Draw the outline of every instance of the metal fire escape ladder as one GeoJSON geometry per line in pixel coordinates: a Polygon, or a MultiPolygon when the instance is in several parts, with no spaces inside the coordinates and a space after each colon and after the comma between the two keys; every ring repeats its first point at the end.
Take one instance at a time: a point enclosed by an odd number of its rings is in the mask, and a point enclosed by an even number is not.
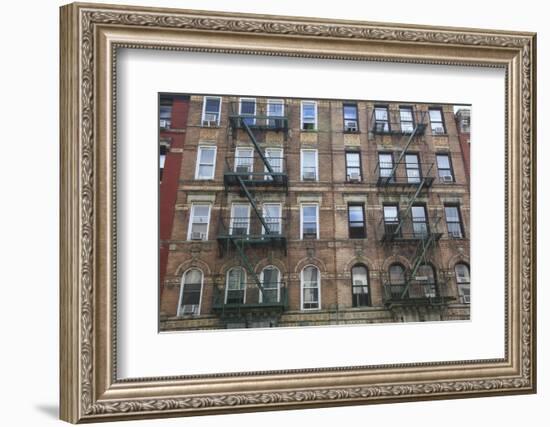
{"type": "Polygon", "coordinates": [[[243,237],[239,238],[237,235],[230,239],[230,240],[236,248],[241,260],[241,263],[245,268],[249,274],[253,279],[256,285],[262,293],[264,289],[261,282],[258,277],[257,273],[254,270],[253,265],[249,261],[249,259],[244,250],[245,240],[243,237]]]}
{"type": "Polygon", "coordinates": [[[412,131],[409,136],[406,144],[405,145],[393,167],[387,179],[387,183],[392,178],[394,178],[395,174],[400,163],[405,155],[408,148],[412,142],[418,130],[420,125],[417,124],[412,131]]]}
{"type": "Polygon", "coordinates": [[[426,254],[431,248],[435,241],[435,235],[432,233],[428,233],[427,237],[422,239],[419,243],[414,254],[412,264],[412,268],[408,279],[406,279],[406,284],[403,291],[401,295],[402,300],[407,294],[412,280],[415,276],[420,266],[426,263],[426,254]]]}

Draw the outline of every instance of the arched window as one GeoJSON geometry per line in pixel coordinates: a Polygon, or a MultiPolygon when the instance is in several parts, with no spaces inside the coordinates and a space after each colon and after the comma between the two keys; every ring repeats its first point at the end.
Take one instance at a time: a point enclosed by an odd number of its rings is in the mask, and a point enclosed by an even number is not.
{"type": "Polygon", "coordinates": [[[389,267],[389,280],[390,284],[389,289],[389,295],[385,295],[395,299],[401,299],[402,294],[405,289],[405,272],[403,266],[399,264],[394,264],[389,267]]]}
{"type": "Polygon", "coordinates": [[[227,273],[226,283],[225,304],[244,304],[246,300],[246,275],[245,270],[239,267],[231,268],[227,273]]]}
{"type": "Polygon", "coordinates": [[[416,276],[414,279],[414,284],[410,287],[409,292],[409,296],[412,297],[422,298],[425,297],[432,297],[432,298],[437,296],[436,284],[436,280],[434,268],[428,264],[422,264],[417,270],[416,276]]]}
{"type": "Polygon", "coordinates": [[[455,273],[458,290],[459,297],[461,302],[465,304],[470,304],[470,271],[468,266],[464,263],[459,263],[455,265],[455,273]]]}
{"type": "Polygon", "coordinates": [[[200,315],[200,307],[203,278],[203,273],[198,269],[194,268],[186,271],[182,277],[182,282],[181,286],[178,313],[179,316],[186,315],[200,315]]]}
{"type": "Polygon", "coordinates": [[[368,269],[363,265],[359,264],[352,267],[351,271],[352,279],[352,303],[353,307],[367,306],[370,305],[370,294],[369,290],[368,269]]]}
{"type": "Polygon", "coordinates": [[[276,267],[272,266],[267,266],[262,270],[261,277],[261,281],[263,289],[260,293],[259,302],[262,303],[271,303],[280,302],[280,271],[276,267]]]}
{"type": "Polygon", "coordinates": [[[317,267],[311,265],[306,267],[302,270],[301,277],[301,290],[302,296],[301,295],[302,309],[320,309],[320,273],[317,267]]]}

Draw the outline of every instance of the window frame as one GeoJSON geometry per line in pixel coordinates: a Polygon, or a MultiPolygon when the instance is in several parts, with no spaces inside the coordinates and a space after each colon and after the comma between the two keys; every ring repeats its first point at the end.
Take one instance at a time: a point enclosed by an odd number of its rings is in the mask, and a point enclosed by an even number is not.
{"type": "Polygon", "coordinates": [[[307,148],[309,149],[301,149],[300,152],[300,175],[301,181],[306,181],[304,182],[313,181],[319,181],[319,169],[318,150],[316,149],[311,149],[307,148]],[[307,152],[314,153],[315,155],[315,178],[314,180],[304,179],[304,153],[306,153],[307,152]]]}
{"type": "MultiPolygon", "coordinates": [[[[227,299],[228,301],[229,281],[229,275],[231,271],[236,270],[240,270],[242,273],[241,279],[241,283],[244,285],[242,291],[243,289],[243,296],[242,300],[241,305],[246,305],[247,283],[247,272],[243,267],[235,266],[228,269],[226,273],[224,297],[224,304],[228,304],[227,299]]],[[[237,289],[240,290],[242,289],[237,289]]]]}
{"type": "Polygon", "coordinates": [[[352,266],[350,270],[351,282],[352,304],[352,308],[368,307],[372,306],[371,292],[370,285],[370,275],[369,268],[365,264],[361,263],[357,263],[352,266]],[[355,285],[353,269],[357,267],[361,267],[364,268],[366,272],[367,304],[356,304],[355,295],[364,295],[364,293],[358,294],[354,294],[354,288],[364,288],[366,285],[355,285]]]}
{"type": "Polygon", "coordinates": [[[245,237],[250,235],[251,218],[251,214],[250,209],[251,207],[249,203],[241,202],[233,202],[231,205],[230,214],[229,235],[241,236],[241,234],[234,234],[234,222],[235,218],[245,218],[243,217],[234,217],[234,211],[236,207],[241,207],[243,206],[247,208],[247,227],[245,237]]]}
{"type": "Polygon", "coordinates": [[[415,229],[415,224],[425,224],[425,231],[426,235],[429,235],[430,229],[428,209],[425,203],[414,203],[411,207],[410,216],[412,228],[413,236],[418,238],[419,234],[415,229]],[[422,208],[424,213],[424,221],[417,221],[413,213],[415,208],[422,208]]]}
{"type": "MultiPolygon", "coordinates": [[[[393,226],[397,228],[400,222],[401,218],[400,214],[399,203],[395,202],[386,202],[382,204],[382,213],[384,228],[384,232],[387,233],[392,230],[387,226],[393,226]],[[396,209],[396,221],[387,221],[385,213],[387,208],[392,207],[396,209]]],[[[401,227],[398,236],[400,237],[403,231],[401,227]]],[[[395,234],[395,230],[391,233],[395,234]]]]}
{"type": "Polygon", "coordinates": [[[450,238],[454,240],[455,239],[464,239],[466,238],[462,215],[461,213],[460,204],[456,203],[445,203],[444,206],[445,217],[445,221],[447,226],[447,232],[450,238]],[[447,208],[455,208],[457,212],[458,216],[458,222],[454,221],[450,223],[455,224],[459,223],[461,233],[461,237],[456,237],[452,235],[449,229],[449,223],[447,215],[447,208]]]}
{"type": "Polygon", "coordinates": [[[467,286],[470,294],[468,296],[470,299],[471,295],[471,278],[470,265],[463,261],[460,261],[455,264],[454,269],[455,277],[455,281],[457,285],[457,292],[459,297],[462,304],[470,304],[470,301],[464,303],[464,295],[461,289],[467,286]],[[467,269],[468,273],[468,281],[459,281],[459,278],[456,269],[459,265],[463,266],[467,269]]]}
{"type": "Polygon", "coordinates": [[[273,126],[270,124],[270,120],[282,120],[284,119],[285,111],[285,100],[281,98],[269,98],[271,99],[267,99],[266,106],[266,123],[268,127],[276,127],[276,122],[273,126]],[[271,105],[281,105],[282,107],[282,112],[281,116],[271,116],[270,113],[269,106],[271,105]]]}
{"type": "MultiPolygon", "coordinates": [[[[283,173],[284,169],[284,147],[266,147],[264,151],[264,155],[269,162],[270,156],[268,153],[278,152],[281,154],[277,157],[275,157],[279,162],[279,171],[277,171],[273,164],[270,164],[275,173],[283,173]]],[[[270,174],[269,176],[269,171],[265,165],[263,167],[266,174],[263,179],[268,181],[274,179],[270,174]]]]}
{"type": "Polygon", "coordinates": [[[419,184],[422,180],[423,175],[422,172],[422,167],[421,163],[420,154],[417,152],[406,152],[404,158],[405,174],[407,179],[407,183],[410,184],[419,184]],[[407,162],[407,157],[409,156],[415,156],[417,161],[416,163],[417,167],[416,169],[414,168],[410,168],[409,165],[410,163],[407,162]],[[411,180],[411,179],[415,177],[410,177],[409,174],[409,170],[417,170],[418,172],[417,181],[411,180]]]}
{"type": "Polygon", "coordinates": [[[190,209],[189,213],[188,228],[187,237],[187,241],[191,241],[192,227],[194,223],[193,218],[195,217],[194,212],[196,206],[208,206],[207,227],[206,226],[205,238],[200,241],[208,241],[209,233],[209,228],[211,220],[212,204],[204,202],[200,202],[198,203],[192,203],[190,209]]]}
{"type": "Polygon", "coordinates": [[[380,104],[378,105],[374,105],[374,122],[375,132],[387,134],[391,132],[390,116],[390,112],[389,105],[384,105],[380,104]],[[378,109],[379,110],[380,110],[383,109],[386,111],[386,115],[387,119],[385,120],[378,120],[376,114],[378,109]],[[385,122],[388,128],[384,128],[381,132],[378,128],[378,122],[385,122]]]}
{"type": "Polygon", "coordinates": [[[344,102],[342,105],[343,130],[344,133],[360,133],[359,120],[359,115],[358,104],[353,102],[344,102]],[[355,131],[346,129],[346,124],[345,107],[354,107],[355,109],[355,119],[353,120],[349,120],[348,118],[348,121],[355,121],[356,123],[356,129],[355,131]]]}
{"type": "Polygon", "coordinates": [[[242,105],[243,101],[247,101],[248,102],[253,101],[254,105],[254,111],[252,115],[246,114],[244,114],[244,116],[249,117],[252,121],[252,123],[248,125],[251,126],[255,126],[256,124],[257,107],[257,99],[253,97],[240,97],[239,100],[239,115],[241,116],[243,115],[242,110],[242,105]]]}
{"type": "Polygon", "coordinates": [[[196,164],[195,173],[195,180],[199,180],[203,181],[210,180],[214,180],[215,178],[216,167],[217,159],[217,146],[211,145],[199,145],[197,148],[196,164]],[[203,150],[213,150],[214,154],[212,166],[212,173],[210,177],[205,178],[201,178],[200,175],[201,158],[201,154],[203,150]]]}
{"type": "Polygon", "coordinates": [[[361,151],[357,150],[345,150],[345,164],[346,182],[351,182],[353,183],[358,182],[362,182],[363,180],[363,175],[362,160],[361,151]],[[350,168],[348,160],[348,154],[355,154],[358,156],[359,160],[359,167],[351,166],[351,168],[360,170],[359,171],[359,179],[360,180],[356,181],[350,179],[349,168],[350,168]]]}
{"type": "Polygon", "coordinates": [[[400,105],[399,108],[400,129],[402,133],[411,132],[411,134],[416,125],[414,114],[414,107],[411,105],[400,105]],[[402,114],[401,114],[403,110],[409,110],[411,114],[411,121],[405,121],[405,123],[410,123],[411,127],[410,131],[404,131],[403,128],[403,123],[402,114]]]}
{"type": "Polygon", "coordinates": [[[173,110],[173,99],[169,98],[165,98],[161,97],[159,101],[159,129],[162,131],[171,130],[172,128],[173,110]],[[163,113],[162,112],[163,108],[166,108],[169,107],[170,115],[169,119],[164,118],[162,117],[163,113]],[[161,121],[163,120],[167,122],[167,126],[161,126],[161,121]]]}
{"type": "MultiPolygon", "coordinates": [[[[348,224],[348,237],[351,239],[363,239],[367,238],[367,226],[366,222],[365,203],[361,202],[351,202],[347,204],[348,224]],[[363,219],[362,221],[363,237],[356,237],[352,236],[352,229],[351,225],[352,221],[350,219],[350,207],[360,207],[362,211],[362,215],[363,219]]],[[[353,221],[356,222],[358,221],[353,221]]]]}
{"type": "MultiPolygon", "coordinates": [[[[267,225],[268,224],[269,225],[266,214],[266,207],[271,206],[277,206],[279,210],[278,224],[279,230],[279,234],[282,235],[283,231],[282,216],[283,218],[282,211],[282,203],[280,202],[267,202],[262,204],[262,214],[267,225]]],[[[262,234],[265,235],[265,228],[262,224],[262,234]]]]}
{"type": "Polygon", "coordinates": [[[317,131],[318,129],[318,110],[317,101],[311,100],[303,100],[301,101],[300,112],[300,131],[306,132],[310,132],[317,131]],[[304,105],[306,105],[307,104],[313,104],[314,108],[314,125],[313,129],[305,129],[304,126],[305,122],[304,121],[304,105]]]}
{"type": "Polygon", "coordinates": [[[235,148],[235,153],[234,172],[237,172],[237,167],[242,165],[239,165],[237,160],[244,159],[237,154],[246,151],[250,152],[252,154],[248,157],[243,157],[245,158],[249,160],[251,162],[246,166],[250,166],[248,173],[253,173],[254,171],[254,149],[255,148],[246,146],[247,147],[241,146],[235,148]]]}
{"type": "MultiPolygon", "coordinates": [[[[262,268],[260,275],[260,282],[262,283],[262,287],[265,289],[275,289],[273,288],[265,288],[264,283],[264,271],[267,269],[273,269],[277,271],[277,301],[275,302],[280,303],[281,301],[281,277],[282,277],[280,269],[274,265],[270,264],[262,268]]],[[[259,292],[259,303],[263,303],[263,292],[259,292]]]]}
{"type": "MultiPolygon", "coordinates": [[[[435,155],[436,164],[438,172],[438,178],[440,182],[446,182],[442,180],[442,176],[440,172],[441,170],[447,170],[447,168],[443,169],[439,167],[438,157],[443,157],[444,155],[448,159],[450,175],[452,179],[449,183],[455,183],[456,181],[453,165],[451,153],[447,152],[440,152],[435,155]]],[[[447,175],[442,175],[445,176],[447,175]]]]}
{"type": "Polygon", "coordinates": [[[190,271],[195,270],[199,272],[201,276],[200,286],[200,293],[197,313],[190,314],[193,316],[200,316],[204,286],[204,273],[200,268],[196,267],[189,267],[183,274],[181,278],[180,287],[180,295],[179,295],[177,312],[176,316],[180,317],[184,316],[183,312],[183,304],[182,306],[184,292],[184,288],[186,284],[185,279],[186,276],[190,271]]]}
{"type": "Polygon", "coordinates": [[[300,311],[306,311],[321,310],[321,273],[320,268],[313,264],[308,264],[302,268],[300,275],[300,311]],[[315,288],[311,287],[304,288],[304,273],[307,267],[312,267],[316,269],[318,273],[317,276],[317,285],[315,288]],[[317,294],[318,298],[317,299],[317,307],[313,307],[305,308],[304,305],[304,289],[316,289],[318,290],[317,294]]]}
{"type": "Polygon", "coordinates": [[[387,182],[394,183],[395,181],[395,173],[392,177],[391,172],[392,171],[395,163],[394,158],[394,153],[392,152],[386,151],[382,151],[377,153],[378,161],[378,166],[379,176],[380,178],[389,179],[389,181],[387,182]],[[381,156],[386,156],[384,155],[390,156],[391,160],[391,169],[390,167],[386,167],[382,168],[382,163],[380,157],[381,156]],[[385,170],[389,170],[391,174],[387,175],[383,175],[382,172],[383,168],[385,170]]]}
{"type": "Polygon", "coordinates": [[[430,127],[432,134],[437,136],[442,135],[447,135],[447,130],[444,117],[443,110],[441,107],[429,107],[428,110],[428,115],[430,122],[430,127]],[[441,121],[433,122],[432,119],[431,115],[431,111],[437,111],[440,113],[440,117],[441,121]],[[441,133],[434,132],[434,127],[438,127],[433,125],[435,124],[433,123],[440,123],[441,127],[444,131],[441,133]]]}
{"type": "Polygon", "coordinates": [[[304,239],[304,226],[303,228],[304,222],[304,207],[315,207],[316,209],[316,239],[318,240],[320,237],[320,233],[319,228],[320,224],[319,211],[320,211],[319,207],[319,203],[302,203],[300,206],[300,240],[306,240],[308,239],[304,239]]]}
{"type": "MultiPolygon", "coordinates": [[[[215,99],[219,100],[219,105],[217,115],[217,117],[216,124],[219,128],[221,120],[222,104],[222,97],[220,96],[214,96],[206,95],[204,96],[203,97],[203,102],[201,118],[201,127],[204,127],[206,108],[207,100],[210,99],[215,99]]],[[[213,113],[208,113],[211,114],[213,113]]]]}

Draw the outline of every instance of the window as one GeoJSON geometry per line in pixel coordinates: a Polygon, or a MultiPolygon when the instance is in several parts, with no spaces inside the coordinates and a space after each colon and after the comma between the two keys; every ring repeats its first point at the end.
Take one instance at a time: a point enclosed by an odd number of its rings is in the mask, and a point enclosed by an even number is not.
{"type": "Polygon", "coordinates": [[[388,106],[376,106],[374,110],[375,120],[375,132],[382,133],[387,133],[390,131],[388,106]]]}
{"type": "Polygon", "coordinates": [[[171,129],[172,113],[172,99],[160,99],[159,120],[159,127],[162,129],[171,129]]]}
{"type": "Polygon", "coordinates": [[[216,156],[216,147],[199,146],[197,154],[197,166],[196,168],[195,179],[201,180],[210,179],[214,179],[216,156]]]}
{"type": "Polygon", "coordinates": [[[408,106],[400,106],[400,117],[401,133],[412,133],[414,128],[413,108],[408,106]]]}
{"type": "MultiPolygon", "coordinates": [[[[396,232],[399,225],[399,209],[397,204],[389,204],[383,206],[384,226],[384,233],[388,235],[394,235],[396,232]]],[[[401,230],[398,231],[401,233],[401,230]]]]}
{"type": "Polygon", "coordinates": [[[450,156],[447,154],[437,154],[436,159],[438,170],[438,175],[441,182],[450,183],[454,182],[454,177],[451,164],[450,156]]]}
{"type": "Polygon", "coordinates": [[[183,275],[182,279],[178,311],[178,316],[191,315],[200,315],[201,290],[202,292],[203,273],[197,269],[190,269],[183,275]]]}
{"type": "Polygon", "coordinates": [[[272,266],[266,266],[262,271],[260,280],[262,284],[263,290],[260,294],[259,303],[275,303],[280,302],[280,271],[276,267],[272,266]]]}
{"type": "Polygon", "coordinates": [[[208,230],[210,218],[210,204],[193,204],[191,207],[191,211],[189,225],[188,236],[188,240],[208,240],[208,230]]]}
{"type": "Polygon", "coordinates": [[[314,181],[318,180],[318,155],[317,150],[303,149],[305,150],[301,150],[301,176],[302,180],[306,181],[314,181]]]}
{"type": "Polygon", "coordinates": [[[236,267],[229,270],[227,274],[226,280],[225,299],[225,304],[244,304],[246,300],[246,274],[244,270],[240,267],[236,267]]]}
{"type": "Polygon", "coordinates": [[[462,263],[455,264],[455,272],[456,280],[458,288],[458,292],[461,303],[468,304],[470,303],[470,272],[469,268],[466,264],[462,263]]]}
{"type": "Polygon", "coordinates": [[[409,287],[409,297],[414,298],[420,298],[424,297],[429,298],[433,298],[437,296],[436,287],[435,273],[433,267],[428,264],[424,264],[418,267],[415,279],[415,283],[409,287]]]}
{"type": "MultiPolygon", "coordinates": [[[[274,173],[283,173],[283,148],[265,148],[265,156],[271,166],[274,173]]],[[[274,178],[267,172],[269,172],[266,166],[264,164],[264,171],[268,174],[264,175],[266,180],[271,180],[274,178]]]]}
{"type": "Polygon", "coordinates": [[[305,204],[301,206],[301,238],[319,238],[318,221],[318,204],[305,204]]]}
{"type": "Polygon", "coordinates": [[[403,266],[399,264],[394,264],[390,266],[389,271],[390,293],[392,298],[400,299],[405,289],[406,282],[405,281],[405,272],[403,266]]]}
{"type": "Polygon", "coordinates": [[[310,265],[305,267],[302,271],[301,277],[302,299],[302,310],[313,309],[320,309],[320,276],[318,268],[310,265]]]}
{"type": "Polygon", "coordinates": [[[421,172],[419,160],[419,156],[416,154],[405,154],[405,163],[407,179],[407,183],[421,183],[421,172]]]}
{"type": "Polygon", "coordinates": [[[203,100],[202,123],[203,126],[220,126],[221,106],[221,97],[217,97],[205,96],[203,100]]]}
{"type": "Polygon", "coordinates": [[[459,208],[458,206],[446,205],[445,208],[445,213],[448,231],[450,238],[463,238],[463,230],[459,208]]]}
{"type": "Polygon", "coordinates": [[[356,104],[343,104],[344,132],[358,132],[359,129],[358,124],[358,109],[356,104]]]}
{"type": "Polygon", "coordinates": [[[364,209],[364,204],[349,204],[348,207],[348,218],[349,238],[366,238],[366,227],[364,209]]]}
{"type": "Polygon", "coordinates": [[[274,128],[281,128],[285,127],[284,114],[284,101],[280,99],[269,99],[267,102],[267,113],[268,119],[267,123],[269,127],[274,128]]]}
{"type": "Polygon", "coordinates": [[[301,130],[317,130],[317,103],[314,101],[301,101],[301,130]]]}
{"type": "Polygon", "coordinates": [[[236,148],[235,155],[235,172],[244,174],[248,174],[253,172],[253,159],[254,161],[253,152],[253,148],[236,148]]]}
{"type": "Polygon", "coordinates": [[[380,178],[388,178],[390,182],[394,182],[394,177],[392,176],[393,166],[393,155],[390,153],[379,153],[378,157],[379,159],[379,174],[380,178]]]}
{"type": "Polygon", "coordinates": [[[352,307],[370,306],[369,282],[368,277],[368,271],[366,267],[362,265],[356,265],[351,269],[352,283],[352,307]]]}
{"type": "Polygon", "coordinates": [[[438,108],[429,108],[429,114],[431,126],[432,134],[445,134],[446,132],[443,120],[442,110],[438,108]]]}
{"type": "Polygon", "coordinates": [[[360,152],[356,151],[348,151],[345,153],[346,163],[346,177],[347,181],[354,182],[361,181],[362,177],[361,168],[361,163],[360,152]]]}
{"type": "MultiPolygon", "coordinates": [[[[267,203],[263,205],[263,217],[266,224],[268,226],[269,234],[278,235],[282,234],[282,225],[281,204],[275,203],[267,203]]],[[[265,228],[263,232],[265,235],[265,228]]]]}
{"type": "Polygon", "coordinates": [[[411,212],[413,231],[413,236],[420,239],[422,238],[426,238],[428,234],[428,223],[425,206],[421,205],[413,205],[411,208],[411,212]]]}
{"type": "Polygon", "coordinates": [[[161,183],[162,181],[163,175],[163,171],[165,166],[166,156],[168,154],[170,147],[170,142],[168,141],[163,141],[161,140],[159,148],[159,179],[161,183]]]}
{"type": "Polygon", "coordinates": [[[249,210],[250,206],[247,204],[233,204],[231,209],[230,232],[231,235],[241,235],[245,236],[249,234],[250,218],[250,214],[249,210]]]}
{"type": "Polygon", "coordinates": [[[244,116],[252,116],[250,117],[244,117],[243,120],[248,126],[256,125],[256,117],[255,119],[256,111],[256,98],[240,98],[239,107],[239,115],[244,116]]]}

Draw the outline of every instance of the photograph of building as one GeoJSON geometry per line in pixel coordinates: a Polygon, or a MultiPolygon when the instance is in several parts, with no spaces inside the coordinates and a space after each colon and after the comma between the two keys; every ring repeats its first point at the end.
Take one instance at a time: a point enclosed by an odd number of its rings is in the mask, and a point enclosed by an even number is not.
{"type": "Polygon", "coordinates": [[[159,329],[163,331],[238,328],[296,327],[376,323],[464,320],[470,319],[470,242],[469,225],[470,107],[465,105],[412,103],[360,100],[306,99],[242,95],[191,94],[159,94],[159,329]]]}

